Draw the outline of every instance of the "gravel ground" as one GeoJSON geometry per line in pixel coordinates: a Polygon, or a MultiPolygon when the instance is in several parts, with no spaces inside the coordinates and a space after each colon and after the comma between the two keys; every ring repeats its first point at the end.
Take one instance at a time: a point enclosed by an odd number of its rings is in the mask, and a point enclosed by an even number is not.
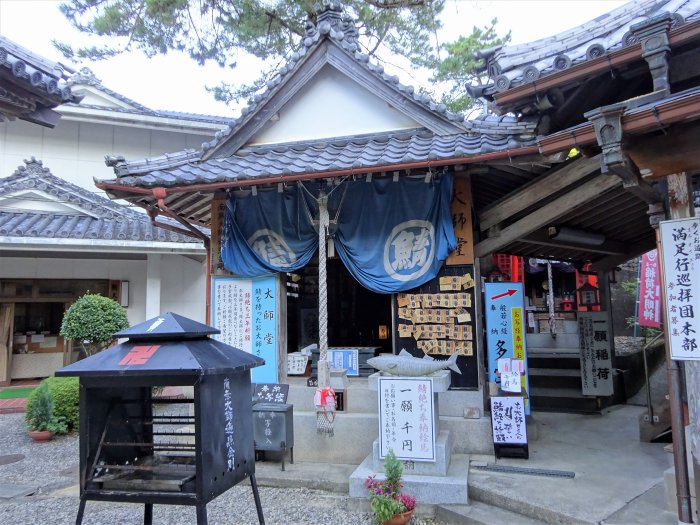
{"type": "MultiPolygon", "coordinates": [[[[79,456],[77,436],[59,436],[47,443],[34,443],[28,436],[23,423],[23,414],[0,414],[0,485],[27,485],[39,488],[33,496],[0,500],[0,523],[11,524],[45,523],[50,524],[70,524],[75,522],[79,502],[77,489],[79,456]],[[24,459],[3,465],[3,456],[22,454],[24,459]]],[[[371,514],[348,510],[348,497],[340,494],[300,488],[286,489],[258,486],[266,524],[271,525],[311,524],[320,525],[363,525],[372,523],[371,514]]],[[[257,525],[258,521],[251,489],[248,483],[241,483],[207,504],[208,521],[212,525],[257,525]]],[[[139,524],[143,522],[143,505],[88,501],[83,521],[85,525],[139,524]]],[[[154,523],[190,525],[196,522],[194,507],[166,505],[154,505],[154,523]]],[[[410,525],[439,525],[439,521],[414,517],[410,525]]]]}

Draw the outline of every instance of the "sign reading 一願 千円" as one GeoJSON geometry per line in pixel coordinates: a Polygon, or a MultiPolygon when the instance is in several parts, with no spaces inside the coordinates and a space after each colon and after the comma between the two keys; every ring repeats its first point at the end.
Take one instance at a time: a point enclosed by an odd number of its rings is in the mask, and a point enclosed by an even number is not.
{"type": "Polygon", "coordinates": [[[665,301],[666,327],[668,334],[671,358],[677,360],[700,360],[700,349],[698,345],[700,329],[700,217],[659,222],[662,254],[663,280],[663,290],[665,301]]]}
{"type": "Polygon", "coordinates": [[[578,324],[582,391],[583,395],[605,396],[613,394],[613,380],[610,335],[607,312],[578,312],[578,324]]]}
{"type": "Polygon", "coordinates": [[[212,326],[219,329],[221,333],[213,336],[217,340],[265,359],[265,364],[251,370],[251,380],[255,383],[277,383],[277,324],[276,275],[257,278],[216,277],[212,278],[212,326]]]}
{"type": "MultiPolygon", "coordinates": [[[[526,342],[524,320],[524,306],[523,285],[519,282],[492,282],[484,285],[487,336],[487,348],[489,371],[489,382],[501,385],[498,370],[498,359],[507,358],[522,360],[525,365],[524,373],[521,378],[525,392],[529,392],[529,385],[527,371],[526,342]]],[[[529,402],[526,396],[525,401],[525,413],[530,414],[529,402]]]]}
{"type": "Polygon", "coordinates": [[[384,458],[391,449],[400,460],[435,461],[435,435],[433,386],[432,379],[400,377],[380,377],[378,399],[379,411],[380,458],[384,458]]]}

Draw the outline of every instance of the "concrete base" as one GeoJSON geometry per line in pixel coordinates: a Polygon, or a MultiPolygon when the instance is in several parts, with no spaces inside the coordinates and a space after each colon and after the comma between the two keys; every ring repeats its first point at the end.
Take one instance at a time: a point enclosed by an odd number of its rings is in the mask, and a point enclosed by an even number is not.
{"type": "Polygon", "coordinates": [[[378,418],[376,414],[349,414],[337,413],[333,423],[334,433],[333,437],[317,433],[316,412],[300,412],[294,411],[294,431],[295,437],[294,460],[303,462],[360,464],[366,456],[367,451],[372,449],[373,442],[378,436],[378,418]]]}
{"type": "MultiPolygon", "coordinates": [[[[450,437],[450,433],[446,431],[440,431],[435,444],[435,453],[436,461],[404,461],[404,473],[413,475],[436,476],[446,476],[451,459],[452,441],[450,437]]],[[[380,458],[380,442],[378,438],[373,444],[373,469],[378,472],[383,471],[384,460],[380,458]]]]}
{"type": "MultiPolygon", "coordinates": [[[[313,404],[315,388],[306,386],[306,377],[288,378],[290,386],[287,402],[293,405],[294,432],[295,436],[294,457],[301,462],[316,462],[341,463],[359,465],[372,449],[374,440],[378,437],[378,392],[370,388],[368,378],[350,378],[345,393],[345,411],[336,413],[333,438],[316,432],[316,410],[313,404]]],[[[493,454],[490,417],[484,417],[481,408],[482,391],[448,391],[437,394],[435,414],[441,414],[435,425],[436,429],[450,431],[452,444],[452,452],[463,454],[493,454]]],[[[530,426],[527,434],[531,436],[530,426]]]]}
{"type": "MultiPolygon", "coordinates": [[[[403,477],[404,491],[416,498],[417,502],[429,504],[469,504],[468,491],[469,455],[453,455],[448,471],[446,476],[437,476],[415,475],[404,473],[403,477]]],[[[383,472],[377,472],[373,467],[374,460],[370,454],[350,476],[349,487],[349,494],[351,498],[367,498],[367,490],[365,486],[365,481],[369,475],[376,475],[377,479],[385,479],[383,472]]]]}

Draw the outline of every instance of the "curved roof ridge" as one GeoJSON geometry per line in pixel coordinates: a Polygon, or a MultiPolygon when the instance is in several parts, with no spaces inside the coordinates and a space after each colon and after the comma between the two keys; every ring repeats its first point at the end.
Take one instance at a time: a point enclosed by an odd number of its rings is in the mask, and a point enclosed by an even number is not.
{"type": "Polygon", "coordinates": [[[214,139],[201,145],[204,153],[218,146],[243,125],[256,110],[273,94],[288,75],[297,69],[312,50],[319,46],[326,40],[333,42],[366,70],[384,82],[402,95],[455,125],[464,128],[465,114],[448,111],[446,106],[431,99],[428,95],[419,93],[416,87],[402,84],[398,76],[387,73],[382,64],[373,62],[370,56],[361,52],[357,38],[359,34],[354,20],[342,14],[342,9],[339,2],[332,2],[319,14],[316,24],[307,21],[305,34],[301,41],[301,47],[291,55],[289,61],[277,71],[274,77],[266,83],[265,90],[255,95],[247,106],[242,108],[240,117],[231,120],[227,129],[217,132],[214,139]]]}

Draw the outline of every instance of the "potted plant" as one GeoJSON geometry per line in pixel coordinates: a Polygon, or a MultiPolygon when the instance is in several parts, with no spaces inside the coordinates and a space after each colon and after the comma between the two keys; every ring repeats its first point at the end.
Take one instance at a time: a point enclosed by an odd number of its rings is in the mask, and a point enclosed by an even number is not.
{"type": "Polygon", "coordinates": [[[379,480],[373,475],[368,477],[365,482],[369,494],[370,504],[375,522],[382,525],[404,525],[411,519],[416,503],[415,498],[407,494],[401,492],[402,482],[403,464],[396,456],[393,450],[389,450],[384,461],[384,480],[379,480]]]}
{"type": "Polygon", "coordinates": [[[96,294],[92,294],[88,292],[77,300],[65,313],[62,320],[60,335],[81,344],[84,352],[88,357],[114,344],[113,334],[129,327],[126,310],[118,303],[112,299],[96,294]]]}
{"type": "Polygon", "coordinates": [[[29,398],[25,408],[25,420],[29,435],[34,441],[43,442],[52,439],[54,433],[61,433],[66,431],[66,426],[54,416],[54,402],[49,391],[47,382],[42,382],[32,393],[29,398]]]}

